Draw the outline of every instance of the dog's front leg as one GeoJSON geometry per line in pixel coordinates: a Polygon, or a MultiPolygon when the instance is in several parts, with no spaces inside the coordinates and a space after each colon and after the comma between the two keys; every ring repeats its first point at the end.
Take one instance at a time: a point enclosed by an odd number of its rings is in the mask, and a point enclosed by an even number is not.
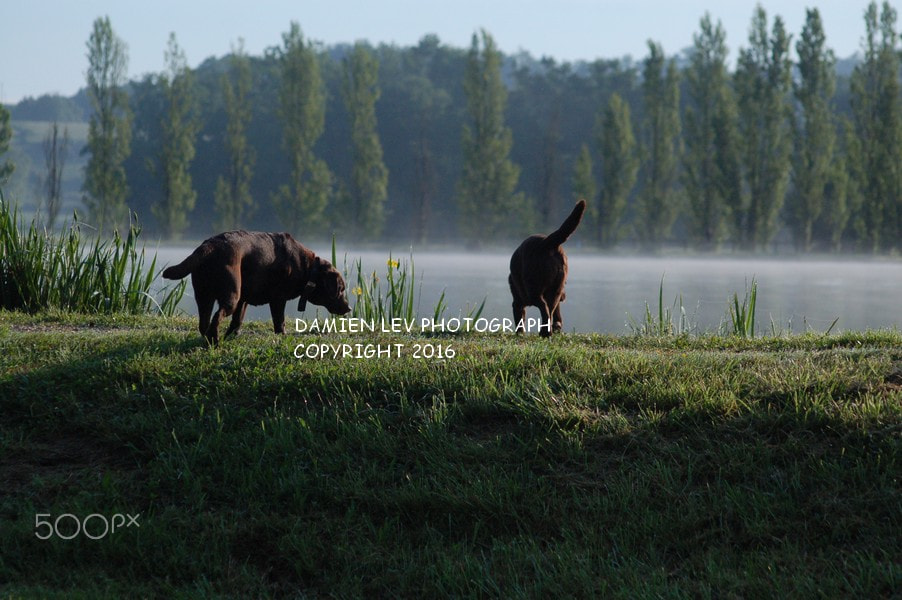
{"type": "Polygon", "coordinates": [[[286,303],[285,299],[280,301],[274,301],[269,304],[275,333],[280,334],[284,334],[285,311],[286,303]]]}

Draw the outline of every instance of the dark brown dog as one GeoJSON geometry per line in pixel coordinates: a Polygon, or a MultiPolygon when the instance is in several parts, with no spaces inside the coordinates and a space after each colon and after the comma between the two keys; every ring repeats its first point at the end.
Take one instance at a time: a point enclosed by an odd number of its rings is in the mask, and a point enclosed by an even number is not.
{"type": "Polygon", "coordinates": [[[226,337],[237,332],[243,320],[247,305],[269,304],[275,333],[284,333],[284,314],[287,301],[299,297],[298,311],[304,311],[307,301],[325,307],[331,314],[345,314],[351,310],[344,295],[345,284],[339,272],[328,262],[318,257],[287,233],[248,232],[243,230],[226,232],[205,240],[192,254],[179,264],[165,269],[162,275],[168,279],[180,279],[191,274],[199,318],[199,330],[206,340],[215,345],[219,341],[218,329],[221,319],[232,314],[232,320],[226,332],[226,337]],[[218,302],[219,309],[210,320],[214,302],[218,302]]]}
{"type": "Polygon", "coordinates": [[[526,306],[537,306],[541,313],[540,334],[545,337],[562,330],[561,302],[565,299],[564,289],[568,272],[567,257],[561,246],[575,230],[581,221],[586,205],[585,200],[580,200],[560,228],[547,236],[539,234],[531,236],[522,242],[511,257],[509,283],[513,298],[513,314],[518,333],[524,330],[523,324],[526,306]]]}

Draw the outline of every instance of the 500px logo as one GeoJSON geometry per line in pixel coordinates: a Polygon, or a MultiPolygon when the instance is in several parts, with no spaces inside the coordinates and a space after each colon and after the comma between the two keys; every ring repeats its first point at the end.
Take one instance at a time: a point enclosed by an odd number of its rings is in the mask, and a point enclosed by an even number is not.
{"type": "Polygon", "coordinates": [[[55,536],[65,540],[70,540],[81,534],[91,539],[98,540],[114,533],[118,530],[131,527],[140,527],[138,520],[140,513],[134,515],[117,513],[108,518],[104,515],[97,513],[90,514],[82,519],[75,515],[70,513],[61,514],[51,521],[52,514],[48,513],[36,513],[35,518],[35,536],[41,540],[45,540],[55,536]]]}

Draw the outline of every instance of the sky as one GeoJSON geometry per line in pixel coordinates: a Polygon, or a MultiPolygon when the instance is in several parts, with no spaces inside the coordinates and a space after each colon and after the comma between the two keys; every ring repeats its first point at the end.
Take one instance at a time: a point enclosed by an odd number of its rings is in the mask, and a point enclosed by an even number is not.
{"type": "MultiPolygon", "coordinates": [[[[224,56],[241,37],[249,54],[258,55],[270,46],[278,46],[291,21],[298,21],[306,38],[328,45],[361,41],[413,46],[426,34],[436,34],[445,45],[468,48],[473,33],[483,28],[491,34],[502,52],[511,55],[525,50],[537,58],[548,56],[560,61],[611,59],[630,55],[637,61],[646,55],[648,39],[661,43],[666,53],[674,55],[690,45],[705,12],[723,23],[732,60],[739,48],[747,45],[749,24],[757,2],[728,0],[456,0],[158,0],[138,2],[127,0],[1,0],[0,5],[0,102],[13,105],[25,97],[56,93],[69,96],[85,85],[86,45],[96,18],[108,15],[115,33],[128,45],[130,80],[164,70],[164,51],[170,32],[174,32],[192,68],[212,56],[224,56]]],[[[867,0],[761,0],[771,22],[779,14],[796,40],[804,22],[806,8],[818,7],[823,21],[828,45],[842,59],[860,50],[867,0]]]]}

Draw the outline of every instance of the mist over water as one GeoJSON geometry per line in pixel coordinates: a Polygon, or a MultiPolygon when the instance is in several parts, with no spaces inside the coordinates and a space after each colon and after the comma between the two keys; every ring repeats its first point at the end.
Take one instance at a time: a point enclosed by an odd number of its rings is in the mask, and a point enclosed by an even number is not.
{"type": "MultiPolygon", "coordinates": [[[[741,302],[754,277],[758,285],[756,321],[759,332],[770,333],[772,320],[778,332],[826,331],[838,317],[834,332],[902,327],[902,260],[702,257],[624,257],[568,252],[570,272],[566,288],[567,299],[562,308],[565,331],[629,334],[630,315],[637,321],[642,321],[646,302],[657,315],[659,287],[664,276],[664,306],[672,309],[679,295],[691,324],[700,332],[716,331],[726,316],[728,303],[736,292],[741,302]]],[[[419,316],[429,317],[444,290],[447,318],[463,315],[486,299],[483,317],[513,317],[508,280],[510,253],[418,252],[413,256],[419,316]]],[[[342,269],[345,256],[349,269],[360,257],[365,274],[375,272],[384,281],[390,251],[338,252],[338,269],[342,269]]],[[[160,266],[181,262],[194,248],[161,247],[157,252],[160,266]]],[[[305,314],[296,313],[296,304],[290,302],[285,313],[290,325],[295,317],[314,318],[317,308],[310,304],[305,314]]],[[[270,320],[268,306],[248,308],[246,320],[270,320]]],[[[180,307],[189,314],[197,314],[190,284],[180,307]]],[[[409,264],[409,253],[394,251],[391,258],[409,264]]],[[[330,249],[315,246],[314,251],[328,260],[330,249]]],[[[538,308],[529,307],[527,317],[538,317],[538,308]]],[[[357,284],[347,281],[349,291],[357,284]]],[[[318,316],[327,316],[321,308],[318,316]]]]}

